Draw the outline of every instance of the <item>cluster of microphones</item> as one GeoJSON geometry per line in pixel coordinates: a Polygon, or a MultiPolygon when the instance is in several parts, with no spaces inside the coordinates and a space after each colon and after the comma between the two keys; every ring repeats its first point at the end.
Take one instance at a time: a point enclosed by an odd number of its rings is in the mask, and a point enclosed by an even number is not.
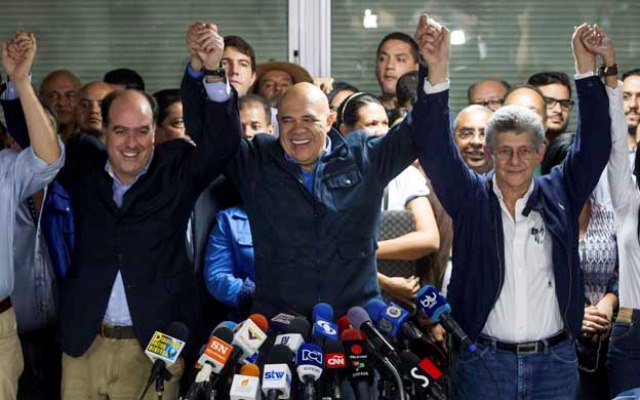
{"type": "MultiPolygon", "coordinates": [[[[181,400],[228,399],[232,400],[283,399],[324,400],[351,398],[367,400],[376,392],[378,399],[446,399],[445,358],[439,356],[433,345],[413,322],[412,314],[395,303],[374,299],[364,307],[352,307],[346,315],[335,320],[330,304],[320,303],[315,306],[310,320],[302,316],[279,314],[268,321],[263,315],[255,314],[239,324],[226,321],[219,324],[213,331],[197,362],[198,374],[181,400]]],[[[156,332],[146,350],[147,355],[154,361],[148,386],[155,384],[155,390],[161,395],[164,381],[172,378],[166,368],[178,359],[188,335],[185,325],[173,322],[164,333],[156,332]]],[[[432,286],[424,286],[417,294],[416,305],[434,322],[438,322],[469,351],[475,351],[475,347],[449,314],[451,310],[445,298],[432,286]]]]}

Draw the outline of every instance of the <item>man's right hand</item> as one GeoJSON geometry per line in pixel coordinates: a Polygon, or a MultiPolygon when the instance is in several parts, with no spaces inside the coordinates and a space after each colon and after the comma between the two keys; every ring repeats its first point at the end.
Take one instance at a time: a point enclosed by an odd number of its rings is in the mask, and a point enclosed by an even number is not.
{"type": "Polygon", "coordinates": [[[198,48],[197,53],[202,61],[204,68],[211,70],[219,68],[221,62],[224,49],[224,41],[223,36],[219,35],[217,26],[214,24],[206,23],[198,29],[196,43],[197,41],[198,48]]]}
{"type": "Polygon", "coordinates": [[[36,50],[36,41],[33,33],[21,32],[17,32],[12,40],[3,42],[2,46],[3,54],[3,66],[10,79],[16,83],[25,82],[29,83],[29,76],[35,56],[36,50]]]}
{"type": "Polygon", "coordinates": [[[450,35],[448,29],[427,15],[421,15],[415,34],[415,39],[418,44],[421,55],[428,68],[428,75],[429,82],[433,85],[446,82],[448,73],[448,67],[450,56],[450,35]]]}
{"type": "Polygon", "coordinates": [[[199,31],[204,28],[205,24],[201,22],[197,22],[190,25],[188,28],[186,35],[186,45],[191,57],[190,63],[191,67],[194,71],[200,71],[203,66],[202,60],[199,55],[200,47],[197,42],[198,36],[199,31]]]}

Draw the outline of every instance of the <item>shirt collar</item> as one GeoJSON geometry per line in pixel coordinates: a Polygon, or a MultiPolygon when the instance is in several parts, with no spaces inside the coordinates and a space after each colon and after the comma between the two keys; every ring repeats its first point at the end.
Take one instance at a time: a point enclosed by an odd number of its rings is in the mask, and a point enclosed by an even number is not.
{"type": "Polygon", "coordinates": [[[147,163],[144,167],[136,177],[132,183],[127,185],[122,182],[117,176],[114,172],[111,164],[109,158],[105,164],[105,170],[115,182],[120,185],[125,186],[130,186],[134,184],[139,178],[147,172],[151,162],[154,156],[154,150],[152,150],[152,154],[147,163]]]}

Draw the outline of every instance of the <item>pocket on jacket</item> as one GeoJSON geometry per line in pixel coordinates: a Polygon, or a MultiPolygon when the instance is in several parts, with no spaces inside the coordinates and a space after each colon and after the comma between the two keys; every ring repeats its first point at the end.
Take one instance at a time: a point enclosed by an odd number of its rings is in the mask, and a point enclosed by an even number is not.
{"type": "Polygon", "coordinates": [[[332,190],[350,188],[354,186],[360,182],[361,178],[360,172],[355,169],[347,171],[324,178],[328,188],[332,190]]]}
{"type": "Polygon", "coordinates": [[[237,237],[237,242],[240,247],[252,247],[253,245],[252,236],[249,234],[238,234],[237,237]]]}

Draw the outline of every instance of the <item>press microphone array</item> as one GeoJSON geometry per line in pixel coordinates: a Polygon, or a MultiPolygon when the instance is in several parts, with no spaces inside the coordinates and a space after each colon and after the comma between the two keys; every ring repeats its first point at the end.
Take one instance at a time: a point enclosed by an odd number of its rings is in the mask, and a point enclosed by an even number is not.
{"type": "MultiPolygon", "coordinates": [[[[313,307],[310,320],[304,316],[279,313],[268,321],[263,315],[255,314],[238,325],[224,321],[214,329],[197,362],[198,375],[183,400],[251,400],[264,399],[337,400],[345,398],[368,400],[376,396],[380,399],[446,400],[447,379],[442,361],[427,352],[414,350],[423,348],[414,344],[432,343],[417,326],[416,313],[407,310],[395,303],[374,299],[363,307],[352,307],[345,316],[335,317],[332,307],[326,303],[320,303],[313,307]]],[[[468,337],[449,315],[451,309],[444,297],[431,286],[425,286],[418,293],[415,305],[435,322],[439,322],[455,337],[470,349],[475,349],[468,337]]],[[[151,381],[158,382],[158,376],[166,378],[166,367],[172,361],[164,360],[154,365],[151,381]]],[[[175,333],[175,326],[163,335],[177,341],[187,336],[175,333]]]]}

